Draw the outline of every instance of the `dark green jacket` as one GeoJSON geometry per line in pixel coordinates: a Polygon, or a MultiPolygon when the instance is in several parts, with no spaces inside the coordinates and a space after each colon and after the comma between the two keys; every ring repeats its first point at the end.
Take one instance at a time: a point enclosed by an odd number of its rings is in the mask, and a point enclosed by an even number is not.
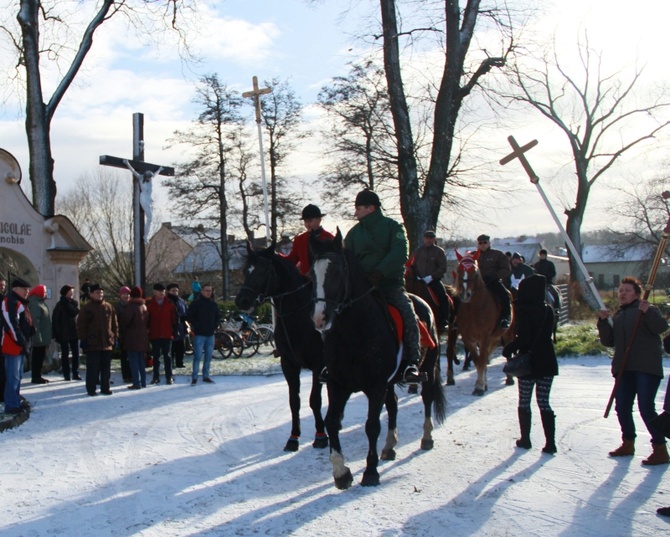
{"type": "Polygon", "coordinates": [[[345,248],[353,252],[361,264],[363,270],[367,275],[377,270],[383,274],[383,278],[380,284],[380,289],[398,287],[404,287],[404,266],[408,258],[408,244],[406,234],[403,226],[394,220],[384,215],[380,207],[363,218],[347,233],[345,240],[345,248]]]}

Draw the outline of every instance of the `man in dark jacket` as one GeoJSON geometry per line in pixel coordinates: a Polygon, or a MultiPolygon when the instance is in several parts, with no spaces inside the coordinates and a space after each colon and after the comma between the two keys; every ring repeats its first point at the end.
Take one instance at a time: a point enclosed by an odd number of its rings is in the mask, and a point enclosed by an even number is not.
{"type": "Polygon", "coordinates": [[[110,383],[112,350],[119,334],[116,314],[113,307],[104,300],[104,291],[98,283],[90,286],[90,300],[83,306],[77,319],[77,331],[80,345],[86,356],[86,391],[89,396],[97,396],[96,387],[99,377],[100,381],[101,395],[111,395],[110,383]]]}
{"type": "Polygon", "coordinates": [[[344,246],[356,256],[369,282],[376,287],[387,302],[398,309],[403,319],[404,328],[403,335],[403,356],[406,366],[403,377],[406,382],[415,383],[422,380],[418,370],[420,358],[420,345],[418,323],[412,303],[404,288],[404,270],[408,257],[408,243],[404,228],[401,224],[383,214],[380,200],[376,193],[366,189],[358,193],[355,202],[355,216],[359,222],[347,233],[344,246]]]}
{"type": "Polygon", "coordinates": [[[193,345],[194,352],[193,357],[192,385],[197,385],[201,356],[204,351],[203,372],[203,382],[210,383],[214,382],[210,377],[210,367],[214,345],[214,334],[221,321],[221,316],[217,305],[212,297],[213,287],[208,284],[203,284],[199,297],[190,304],[187,315],[187,319],[194,334],[193,345]]]}
{"type": "Polygon", "coordinates": [[[60,347],[61,355],[61,363],[63,374],[65,380],[82,380],[79,374],[79,350],[77,334],[76,319],[79,313],[79,304],[74,298],[74,287],[69,285],[64,285],[60,290],[60,298],[54,309],[52,317],[52,333],[54,338],[60,347]],[[70,351],[72,355],[72,360],[70,365],[69,357],[70,351]]]}
{"type": "Polygon", "coordinates": [[[5,412],[11,414],[17,414],[23,411],[21,401],[20,388],[24,362],[29,354],[29,344],[34,330],[27,305],[27,297],[30,290],[30,284],[17,277],[12,283],[12,291],[3,299],[1,309],[3,326],[2,335],[2,352],[5,363],[5,381],[4,394],[5,412]]]}
{"type": "Polygon", "coordinates": [[[501,308],[501,312],[500,327],[505,329],[509,328],[511,321],[511,308],[510,295],[502,282],[506,280],[509,276],[511,271],[509,258],[501,251],[490,247],[490,236],[482,234],[477,238],[479,254],[478,263],[481,274],[489,290],[493,294],[501,308]]]}

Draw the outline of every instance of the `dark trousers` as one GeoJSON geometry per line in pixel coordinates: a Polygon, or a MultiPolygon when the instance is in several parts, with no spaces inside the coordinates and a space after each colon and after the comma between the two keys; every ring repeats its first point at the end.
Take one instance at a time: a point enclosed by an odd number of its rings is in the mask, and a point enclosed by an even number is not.
{"type": "Polygon", "coordinates": [[[6,381],[5,365],[4,362],[5,362],[4,355],[0,354],[0,402],[4,402],[4,393],[6,381]]]}
{"type": "Polygon", "coordinates": [[[120,355],[120,359],[122,375],[123,382],[129,382],[133,380],[130,364],[127,351],[121,349],[120,355]]]}
{"type": "Polygon", "coordinates": [[[101,392],[110,392],[110,386],[111,364],[112,350],[107,351],[86,351],[86,387],[87,393],[92,394],[96,393],[96,387],[99,377],[101,392]]]}
{"type": "Polygon", "coordinates": [[[488,281],[486,283],[489,290],[494,296],[501,308],[501,319],[509,319],[511,314],[511,308],[510,295],[508,291],[499,279],[488,281]]]}
{"type": "Polygon", "coordinates": [[[77,339],[69,341],[60,341],[61,358],[61,362],[64,379],[69,380],[79,374],[79,352],[78,341],[77,339]],[[70,351],[72,355],[72,359],[70,364],[69,357],[70,351]]]}
{"type": "Polygon", "coordinates": [[[166,379],[170,379],[173,377],[172,368],[172,362],[170,352],[172,339],[152,339],[151,341],[153,364],[153,379],[157,381],[160,377],[160,357],[163,356],[165,373],[166,379]]]}
{"type": "Polygon", "coordinates": [[[32,382],[37,382],[41,380],[42,370],[46,354],[46,346],[40,346],[38,347],[33,347],[32,351],[31,368],[31,378],[32,382]]]}
{"type": "Polygon", "coordinates": [[[624,371],[619,385],[615,394],[615,407],[622,434],[622,438],[626,440],[632,440],[636,437],[636,433],[633,415],[633,407],[636,395],[638,400],[638,408],[641,416],[651,436],[652,444],[665,444],[664,434],[650,425],[650,421],[656,417],[655,400],[661,380],[661,376],[635,371],[624,371]]]}
{"type": "Polygon", "coordinates": [[[440,309],[440,313],[446,322],[448,319],[450,312],[450,301],[445,290],[444,286],[440,280],[432,280],[428,285],[428,286],[434,294],[438,301],[438,305],[440,309]]]}
{"type": "Polygon", "coordinates": [[[182,340],[173,340],[171,346],[171,353],[174,361],[175,367],[184,367],[183,361],[185,353],[185,342],[182,338],[182,340]]]}

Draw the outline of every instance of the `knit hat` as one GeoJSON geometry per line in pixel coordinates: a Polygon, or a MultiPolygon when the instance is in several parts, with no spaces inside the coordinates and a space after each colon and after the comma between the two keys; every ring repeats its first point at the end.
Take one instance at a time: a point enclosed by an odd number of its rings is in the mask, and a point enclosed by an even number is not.
{"type": "Polygon", "coordinates": [[[521,256],[518,252],[514,252],[512,256],[512,259],[517,259],[521,260],[522,258],[521,256]]]}
{"type": "Polygon", "coordinates": [[[161,291],[165,291],[165,286],[161,283],[157,283],[153,285],[153,290],[161,291]]]}
{"type": "Polygon", "coordinates": [[[60,292],[60,296],[64,296],[68,294],[69,291],[74,289],[74,287],[70,285],[65,285],[61,287],[60,292]]]}
{"type": "Polygon", "coordinates": [[[381,207],[381,203],[379,198],[377,194],[369,189],[365,189],[358,193],[355,200],[355,206],[367,206],[372,205],[377,207],[381,207]]]}
{"type": "Polygon", "coordinates": [[[142,298],[143,294],[143,293],[142,289],[138,286],[134,286],[131,291],[130,289],[130,294],[131,298],[142,298]]]}
{"type": "Polygon", "coordinates": [[[130,294],[131,290],[128,286],[122,286],[121,288],[120,286],[118,293],[119,295],[126,294],[130,294]]]}
{"type": "Polygon", "coordinates": [[[179,288],[179,285],[176,283],[171,283],[167,285],[167,291],[171,291],[170,290],[175,288],[179,288]]]}
{"type": "Polygon", "coordinates": [[[30,291],[28,296],[35,296],[43,300],[46,299],[47,294],[47,290],[46,286],[42,284],[38,284],[30,291]]]}

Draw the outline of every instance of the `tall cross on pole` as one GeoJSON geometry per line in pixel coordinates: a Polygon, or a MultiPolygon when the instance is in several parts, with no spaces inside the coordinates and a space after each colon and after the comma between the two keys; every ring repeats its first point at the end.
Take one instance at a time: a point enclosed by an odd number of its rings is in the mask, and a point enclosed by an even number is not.
{"type": "Polygon", "coordinates": [[[151,214],[151,180],[157,175],[174,176],[174,168],[144,162],[144,117],[142,113],[133,113],[133,159],[129,160],[106,155],[101,155],[98,160],[101,165],[130,170],[133,176],[133,216],[134,246],[133,262],[135,285],[145,289],[146,285],[145,240],[145,216],[150,216],[146,219],[150,222],[151,214]]]}
{"type": "Polygon", "coordinates": [[[269,87],[263,88],[259,88],[257,76],[253,76],[253,90],[245,92],[241,95],[245,98],[253,98],[255,109],[255,114],[258,132],[259,146],[261,167],[262,185],[264,201],[264,207],[266,231],[266,240],[269,246],[270,240],[270,228],[268,204],[268,198],[266,177],[265,170],[264,154],[261,121],[261,114],[260,95],[272,93],[269,87]]]}
{"type": "Polygon", "coordinates": [[[540,184],[540,180],[533,170],[525,155],[525,153],[537,145],[538,141],[534,140],[523,146],[519,146],[514,137],[509,135],[508,141],[514,151],[499,161],[500,165],[504,165],[518,158],[531,181],[536,187],[552,216],[575,260],[587,283],[601,310],[606,310],[606,308],[592,278],[589,274],[576,248],[566,232],[540,184]]]}

